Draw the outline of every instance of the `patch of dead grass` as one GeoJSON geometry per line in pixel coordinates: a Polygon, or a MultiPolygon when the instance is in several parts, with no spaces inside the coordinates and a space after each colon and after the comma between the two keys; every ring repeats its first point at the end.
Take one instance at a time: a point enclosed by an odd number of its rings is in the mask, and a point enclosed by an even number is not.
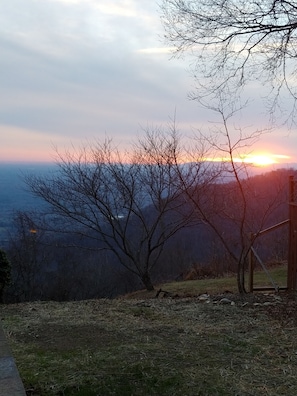
{"type": "Polygon", "coordinates": [[[280,395],[295,396],[297,387],[297,351],[296,302],[283,296],[277,299],[273,296],[254,296],[244,302],[239,296],[227,294],[236,304],[219,304],[221,296],[214,296],[208,304],[196,298],[164,299],[92,300],[88,301],[60,303],[51,302],[8,305],[1,307],[2,325],[13,350],[21,376],[30,395],[84,395],[178,395],[280,395]]]}

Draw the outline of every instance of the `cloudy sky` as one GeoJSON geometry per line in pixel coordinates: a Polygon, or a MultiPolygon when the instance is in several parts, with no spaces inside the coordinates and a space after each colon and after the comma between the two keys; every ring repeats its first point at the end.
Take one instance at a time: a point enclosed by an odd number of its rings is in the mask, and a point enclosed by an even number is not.
{"type": "MultiPolygon", "coordinates": [[[[187,95],[192,88],[193,81],[189,72],[187,59],[171,59],[170,49],[165,46],[157,1],[151,0],[0,0],[0,93],[0,161],[47,161],[52,159],[54,145],[61,149],[108,136],[113,138],[122,145],[126,145],[142,133],[147,126],[167,124],[175,112],[179,129],[186,134],[192,130],[208,123],[210,116],[194,102],[188,100],[187,95]]],[[[294,152],[297,147],[297,133],[279,130],[264,139],[256,149],[290,156],[292,161],[297,161],[294,152]]],[[[250,112],[248,122],[257,128],[263,125],[256,125],[261,119],[261,112],[255,116],[255,106],[250,112]]]]}

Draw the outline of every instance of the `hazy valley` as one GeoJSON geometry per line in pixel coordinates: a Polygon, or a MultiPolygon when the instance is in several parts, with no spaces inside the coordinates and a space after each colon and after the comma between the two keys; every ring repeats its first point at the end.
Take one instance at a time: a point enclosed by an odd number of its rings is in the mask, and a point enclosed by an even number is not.
{"type": "MultiPolygon", "coordinates": [[[[97,237],[91,243],[77,239],[74,235],[46,233],[39,233],[32,239],[29,226],[24,223],[25,229],[20,239],[9,246],[9,236],[14,234],[14,218],[17,211],[37,211],[44,207],[44,202],[33,196],[26,188],[22,177],[29,174],[46,176],[55,170],[55,165],[38,163],[1,163],[0,168],[0,214],[0,246],[5,249],[9,248],[13,265],[17,265],[23,276],[18,289],[9,295],[11,301],[21,301],[39,299],[63,300],[102,297],[111,297],[143,287],[137,278],[123,269],[114,256],[106,251],[97,237]],[[84,243],[87,249],[80,249],[84,243]]],[[[151,272],[154,283],[190,277],[193,269],[193,276],[207,277],[235,270],[226,259],[222,247],[212,232],[202,222],[194,227],[181,230],[168,241],[160,258],[162,262],[160,269],[151,272]]],[[[282,166],[283,171],[276,171],[275,167],[253,168],[252,185],[256,196],[252,204],[252,221],[261,217],[261,212],[266,203],[256,198],[262,195],[271,198],[275,192],[275,187],[281,185],[280,202],[273,214],[266,219],[266,227],[288,218],[288,176],[294,164],[282,166]]],[[[262,253],[267,260],[277,259],[282,260],[286,253],[285,232],[275,233],[273,243],[267,238],[261,240],[262,253]]],[[[236,240],[232,224],[225,220],[218,226],[236,240]]],[[[214,186],[219,195],[227,188],[223,186],[214,186]]],[[[149,206],[147,212],[152,213],[149,206]]]]}

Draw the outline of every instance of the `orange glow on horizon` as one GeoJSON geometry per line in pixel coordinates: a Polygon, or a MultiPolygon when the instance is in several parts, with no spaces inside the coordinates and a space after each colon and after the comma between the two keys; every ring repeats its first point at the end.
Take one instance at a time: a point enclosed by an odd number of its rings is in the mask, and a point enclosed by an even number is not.
{"type": "Polygon", "coordinates": [[[263,167],[275,164],[278,164],[290,159],[290,156],[284,155],[265,153],[253,153],[255,154],[250,154],[245,156],[240,160],[245,163],[255,165],[253,166],[263,167]]]}
{"type": "Polygon", "coordinates": [[[244,158],[242,162],[251,164],[256,166],[263,167],[274,164],[278,163],[278,162],[274,156],[266,154],[259,154],[255,155],[247,156],[248,157],[244,158]]]}
{"type": "MultiPolygon", "coordinates": [[[[241,155],[243,156],[235,157],[233,158],[233,162],[239,163],[243,163],[259,167],[263,167],[275,164],[280,164],[286,162],[286,160],[288,161],[291,157],[287,155],[274,154],[266,153],[252,153],[254,154],[241,155]]],[[[215,162],[231,162],[231,158],[229,157],[230,158],[223,157],[225,158],[212,158],[214,159],[209,158],[205,159],[208,161],[215,162]]]]}

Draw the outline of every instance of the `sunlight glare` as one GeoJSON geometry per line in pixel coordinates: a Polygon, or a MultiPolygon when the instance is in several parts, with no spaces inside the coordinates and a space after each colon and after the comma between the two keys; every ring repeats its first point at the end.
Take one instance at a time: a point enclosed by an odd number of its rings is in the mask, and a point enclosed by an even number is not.
{"type": "Polygon", "coordinates": [[[266,155],[252,155],[245,158],[244,158],[243,162],[253,164],[253,165],[262,167],[270,165],[277,163],[277,162],[272,156],[266,155]]]}
{"type": "Polygon", "coordinates": [[[254,165],[254,166],[263,167],[279,163],[280,158],[281,159],[288,159],[291,157],[284,155],[277,155],[266,153],[262,153],[264,154],[252,154],[248,155],[241,159],[242,162],[254,165]]]}
{"type": "MultiPolygon", "coordinates": [[[[258,167],[263,167],[271,165],[276,164],[284,163],[285,161],[290,159],[290,156],[284,155],[265,153],[255,153],[253,154],[241,155],[237,157],[233,157],[233,162],[240,163],[244,163],[250,165],[252,165],[258,167]]],[[[217,162],[230,162],[232,158],[220,157],[216,157],[214,158],[205,158],[206,161],[217,162]]]]}

